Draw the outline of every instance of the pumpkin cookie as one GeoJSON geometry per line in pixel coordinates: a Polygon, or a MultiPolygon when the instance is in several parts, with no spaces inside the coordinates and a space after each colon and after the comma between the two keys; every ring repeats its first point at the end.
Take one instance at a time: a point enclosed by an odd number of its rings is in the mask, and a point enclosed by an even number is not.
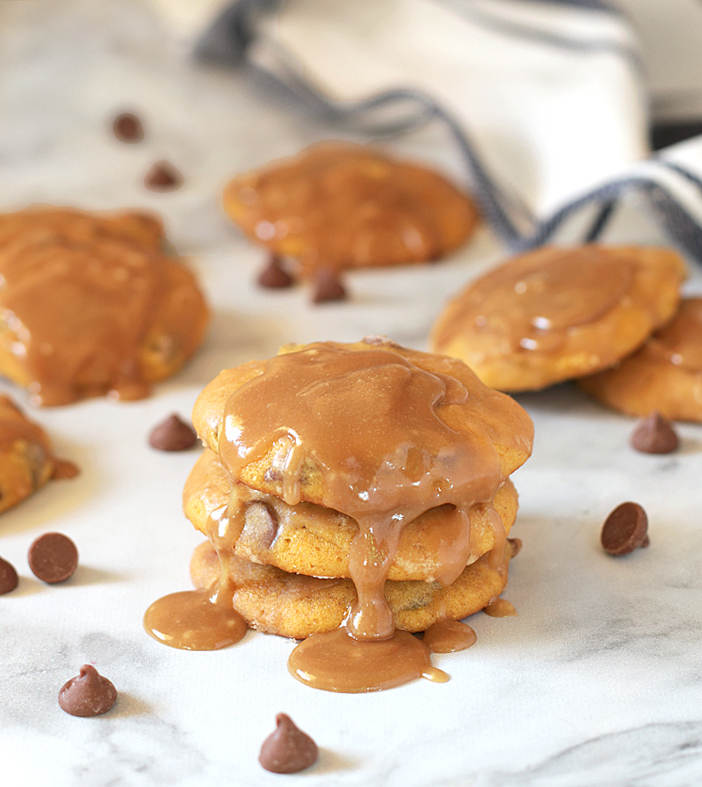
{"type": "Polygon", "coordinates": [[[474,230],[477,222],[477,212],[473,202],[441,176],[425,167],[396,160],[383,153],[359,145],[337,142],[316,145],[291,158],[234,178],[224,191],[224,209],[249,238],[277,254],[296,259],[300,276],[308,277],[321,268],[336,270],[424,262],[438,259],[464,243],[474,230]]]}
{"type": "MultiPolygon", "coordinates": [[[[185,486],[183,498],[185,513],[195,527],[206,535],[222,529],[228,507],[243,502],[243,527],[233,547],[233,555],[257,564],[274,566],[288,572],[318,577],[349,577],[349,556],[352,542],[358,531],[357,523],[348,516],[319,505],[303,502],[290,506],[277,497],[250,489],[242,484],[233,484],[213,451],[205,450],[193,469],[185,486]]],[[[442,550],[457,548],[463,525],[453,506],[445,505],[424,512],[404,528],[388,573],[389,580],[419,580],[433,582],[441,575],[442,550]]],[[[469,555],[465,563],[472,563],[494,547],[495,537],[489,509],[477,503],[470,510],[469,555]]],[[[509,479],[495,494],[493,505],[507,535],[516,517],[518,502],[516,490],[509,479]]]]}
{"type": "Polygon", "coordinates": [[[0,513],[14,506],[42,487],[53,477],[71,477],[78,472],[73,464],[54,458],[49,437],[40,426],[28,419],[9,397],[0,395],[0,513]]]}
{"type": "MultiPolygon", "coordinates": [[[[286,345],[275,358],[223,371],[200,393],[193,411],[193,425],[206,446],[217,454],[232,477],[250,487],[293,503],[299,500],[328,506],[329,490],[325,488],[323,473],[336,474],[333,467],[324,468],[314,450],[273,424],[283,390],[288,401],[299,405],[298,417],[314,430],[317,441],[335,444],[343,462],[348,454],[358,461],[382,462],[377,441],[367,439],[367,432],[374,434],[380,422],[389,421],[388,430],[399,440],[424,437],[419,431],[425,426],[435,426],[436,451],[446,459],[451,450],[449,440],[462,452],[473,439],[492,456],[491,463],[506,478],[530,456],[534,428],[526,412],[510,398],[487,388],[465,364],[455,359],[408,349],[378,338],[350,344],[327,342],[308,345],[286,345]],[[237,407],[253,411],[259,402],[271,402],[260,415],[270,414],[270,424],[261,424],[266,433],[254,450],[241,454],[236,447],[251,436],[237,433],[237,407]],[[417,425],[410,427],[399,407],[404,396],[412,394],[421,404],[422,410],[413,414],[417,425]],[[291,453],[295,453],[296,489],[285,489],[291,453]]],[[[431,463],[426,444],[406,460],[431,463]]],[[[397,494],[397,490],[388,479],[386,483],[397,494]]],[[[423,510],[433,507],[428,499],[423,510]]]]}
{"type": "Polygon", "coordinates": [[[176,259],[158,251],[164,239],[159,221],[138,213],[109,216],[49,208],[33,209],[0,216],[0,273],[4,284],[0,296],[3,318],[0,322],[0,373],[28,389],[33,403],[53,406],[104,393],[124,400],[147,396],[151,383],[174,374],[196,350],[202,340],[209,312],[192,273],[176,259]]]}
{"type": "Polygon", "coordinates": [[[433,329],[432,344],[435,351],[460,358],[490,387],[511,392],[540,389],[561,381],[590,374],[610,366],[637,348],[654,330],[662,325],[675,313],[679,300],[679,288],[686,275],[683,260],[672,250],[640,247],[608,247],[590,245],[569,249],[546,247],[516,257],[473,282],[446,307],[433,329]]]}
{"type": "Polygon", "coordinates": [[[615,409],[631,415],[644,416],[656,411],[667,419],[702,422],[702,298],[687,298],[682,301],[678,313],[668,324],[654,333],[640,349],[613,367],[594,375],[579,380],[580,386],[599,401],[615,409]]]}
{"type": "MultiPolygon", "coordinates": [[[[344,624],[357,598],[354,583],[349,579],[322,579],[284,572],[275,567],[256,565],[232,556],[228,564],[230,581],[234,587],[233,606],[243,616],[250,627],[263,632],[299,639],[337,629],[344,624]]],[[[504,561],[499,567],[492,567],[486,555],[465,568],[454,582],[444,587],[439,582],[407,581],[389,581],[385,583],[384,593],[398,629],[413,632],[423,631],[437,621],[448,619],[459,620],[481,610],[504,590],[507,583],[507,564],[514,552],[513,544],[507,542],[504,561]]],[[[210,542],[205,542],[194,551],[190,566],[193,583],[197,588],[209,588],[222,579],[220,560],[210,542]]]]}

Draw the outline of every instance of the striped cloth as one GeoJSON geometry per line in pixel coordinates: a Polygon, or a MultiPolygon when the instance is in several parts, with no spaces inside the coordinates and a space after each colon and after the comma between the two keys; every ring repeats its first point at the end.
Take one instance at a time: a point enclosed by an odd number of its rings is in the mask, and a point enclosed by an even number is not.
{"type": "Polygon", "coordinates": [[[399,134],[428,123],[440,123],[465,164],[466,180],[489,225],[509,249],[517,251],[545,244],[606,240],[608,229],[619,213],[632,208],[649,216],[660,236],[702,263],[702,136],[652,154],[649,145],[649,104],[645,68],[636,34],[625,15],[599,0],[287,0],[240,0],[225,6],[197,45],[197,55],[204,60],[246,65],[272,96],[283,97],[327,125],[346,132],[373,137],[399,134]]]}

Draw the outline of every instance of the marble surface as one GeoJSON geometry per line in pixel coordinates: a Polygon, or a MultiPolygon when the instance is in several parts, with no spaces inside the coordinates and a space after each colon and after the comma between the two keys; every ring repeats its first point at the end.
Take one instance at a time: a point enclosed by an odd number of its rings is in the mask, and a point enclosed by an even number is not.
{"type": "MultiPolygon", "coordinates": [[[[127,404],[97,400],[33,413],[50,431],[59,453],[79,463],[83,473],[75,480],[51,484],[0,520],[0,552],[22,574],[18,590],[0,599],[0,783],[22,785],[177,785],[181,787],[272,784],[494,787],[680,787],[702,782],[702,669],[700,665],[702,427],[681,424],[682,448],[675,456],[637,455],[627,446],[633,420],[603,410],[570,385],[519,398],[536,422],[534,457],[515,476],[522,508],[514,531],[524,542],[505,593],[520,615],[497,620],[479,613],[470,620],[479,642],[467,652],[434,657],[452,679],[443,686],[422,681],[391,691],[360,696],[316,692],[297,683],[285,670],[291,642],[251,632],[240,645],[219,652],[193,653],[169,649],[148,638],[141,626],[143,611],[159,595],[187,588],[189,553],[200,540],[180,511],[180,490],[198,453],[161,454],[145,444],[150,427],[175,410],[186,417],[200,389],[223,367],[270,354],[284,341],[351,340],[375,332],[423,349],[429,327],[449,294],[503,253],[485,229],[469,247],[437,266],[353,275],[350,302],[311,308],[305,288],[276,293],[258,291],[253,280],[262,258],[223,218],[218,195],[230,174],[294,150],[330,133],[256,93],[244,75],[196,66],[171,38],[151,6],[132,0],[118,2],[7,0],[0,6],[0,209],[37,202],[57,202],[97,208],[137,205],[161,210],[176,248],[191,257],[215,314],[205,348],[181,375],[157,387],[151,399],[127,404]],[[275,776],[260,769],[256,755],[278,712],[286,712],[319,743],[321,755],[317,766],[298,776],[275,776]],[[65,715],[56,703],[58,689],[85,662],[92,662],[121,692],[117,707],[104,717],[83,720],[65,715]],[[628,498],[640,502],[649,514],[651,547],[617,560],[600,551],[599,532],[606,513],[628,498]],[[82,562],[72,580],[48,587],[32,577],[25,558],[30,541],[47,530],[63,531],[77,542],[82,562]],[[142,175],[156,158],[167,158],[184,172],[185,186],[172,194],[152,194],[141,186],[142,175]],[[111,118],[124,107],[136,110],[145,120],[148,140],[136,146],[119,144],[109,133],[111,118]]],[[[433,161],[461,176],[440,132],[427,129],[389,144],[433,161]]],[[[612,228],[610,239],[656,240],[646,216],[629,213],[612,228]]],[[[702,282],[696,270],[688,288],[700,292],[702,282]]],[[[22,404],[25,395],[7,386],[22,404]]]]}

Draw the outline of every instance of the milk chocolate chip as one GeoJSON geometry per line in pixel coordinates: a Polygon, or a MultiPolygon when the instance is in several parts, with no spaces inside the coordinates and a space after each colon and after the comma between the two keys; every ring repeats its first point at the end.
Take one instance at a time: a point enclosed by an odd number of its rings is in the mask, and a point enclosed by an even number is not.
{"type": "Polygon", "coordinates": [[[84,665],[80,670],[79,675],[66,682],[59,692],[58,699],[59,706],[68,714],[81,717],[92,717],[106,713],[113,707],[117,698],[117,692],[112,682],[100,675],[92,665],[84,665]]]}
{"type": "Polygon", "coordinates": [[[655,411],[646,418],[640,421],[630,439],[631,445],[636,451],[653,454],[667,454],[677,450],[679,443],[678,437],[671,424],[656,411],[655,411]]]}
{"type": "Polygon", "coordinates": [[[643,508],[639,504],[632,502],[624,502],[611,512],[604,523],[601,535],[601,543],[606,552],[612,555],[617,556],[628,554],[640,547],[645,547],[649,545],[649,539],[647,535],[647,516],[643,508]]]}
{"type": "Polygon", "coordinates": [[[259,761],[263,768],[274,773],[295,773],[303,770],[315,763],[318,757],[318,747],[310,736],[298,729],[290,717],[285,714],[278,714],[276,718],[277,728],[263,743],[259,757],[259,761]]]}
{"type": "Polygon", "coordinates": [[[10,592],[16,588],[18,584],[18,576],[14,567],[4,559],[0,558],[0,596],[10,592]]]}
{"type": "Polygon", "coordinates": [[[315,275],[314,284],[313,303],[321,303],[346,300],[347,294],[338,272],[328,268],[320,268],[315,275]]]}
{"type": "Polygon", "coordinates": [[[36,539],[29,548],[28,559],[30,568],[37,577],[48,584],[58,583],[66,580],[72,576],[78,566],[78,551],[72,540],[61,533],[47,533],[36,539]]]}
{"type": "Polygon", "coordinates": [[[126,112],[118,115],[113,122],[113,133],[118,140],[128,143],[137,143],[143,140],[144,136],[144,131],[142,123],[138,116],[132,113],[126,112]]]}
{"type": "Polygon", "coordinates": [[[183,178],[180,172],[171,164],[167,161],[163,160],[153,164],[144,177],[144,183],[147,188],[154,191],[165,191],[174,190],[180,187],[183,183],[183,178]]]}
{"type": "Polygon", "coordinates": [[[165,451],[181,451],[186,450],[194,446],[197,441],[197,435],[193,428],[188,424],[181,420],[177,414],[173,414],[164,421],[154,427],[149,436],[149,443],[154,449],[165,451]]]}
{"type": "Polygon", "coordinates": [[[265,288],[280,289],[291,287],[294,283],[294,279],[283,266],[279,257],[271,254],[266,265],[260,273],[257,280],[259,285],[265,288]]]}

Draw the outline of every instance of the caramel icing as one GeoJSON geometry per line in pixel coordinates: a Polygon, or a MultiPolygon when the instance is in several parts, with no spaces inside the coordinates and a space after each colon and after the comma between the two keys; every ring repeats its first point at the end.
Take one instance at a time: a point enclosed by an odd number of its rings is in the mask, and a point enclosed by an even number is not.
{"type": "Polygon", "coordinates": [[[0,310],[7,329],[2,339],[9,361],[23,370],[9,377],[24,378],[34,402],[46,405],[64,404],[86,396],[107,393],[122,399],[137,399],[148,394],[153,376],[146,375],[142,356],[149,353],[165,367],[161,376],[168,374],[174,357],[187,358],[199,343],[206,318],[206,308],[189,272],[156,250],[162,239],[160,224],[140,213],[107,219],[74,211],[48,210],[23,212],[0,217],[0,310]]]}
{"type": "Polygon", "coordinates": [[[144,626],[147,632],[160,642],[175,648],[191,650],[215,650],[230,646],[241,640],[247,631],[247,626],[243,618],[231,605],[231,596],[218,594],[219,587],[211,591],[199,589],[170,594],[155,601],[147,610],[144,617],[144,626]]]}
{"type": "Polygon", "coordinates": [[[461,302],[461,308],[453,311],[441,324],[434,339],[439,347],[467,325],[474,331],[501,336],[513,351],[527,351],[558,352],[568,330],[596,322],[618,305],[631,286],[636,266],[625,258],[614,260],[602,255],[597,246],[584,246],[575,252],[566,249],[548,248],[514,259],[490,272],[474,283],[461,302]]]}
{"type": "Polygon", "coordinates": [[[394,160],[378,151],[346,143],[327,143],[310,148],[295,157],[238,177],[226,188],[224,201],[227,211],[253,239],[281,254],[297,258],[305,275],[318,268],[336,269],[434,260],[464,242],[476,225],[477,215],[472,202],[442,177],[423,167],[394,160]]]}
{"type": "Polygon", "coordinates": [[[439,653],[455,652],[469,648],[477,641],[477,636],[474,630],[468,625],[452,619],[441,619],[428,628],[424,634],[423,641],[432,652],[439,653]]]}
{"type": "Polygon", "coordinates": [[[517,612],[514,606],[507,600],[500,598],[493,598],[484,609],[485,614],[492,617],[497,617],[516,616],[517,612]]]}
{"type": "Polygon", "coordinates": [[[689,298],[682,300],[678,312],[671,322],[653,334],[641,350],[641,358],[657,362],[668,363],[691,372],[702,372],[702,298],[689,298]]]}
{"type": "Polygon", "coordinates": [[[392,638],[374,642],[360,641],[354,638],[345,627],[331,632],[311,636],[298,645],[292,653],[288,662],[288,668],[292,675],[302,682],[315,688],[344,693],[356,693],[382,690],[392,688],[421,677],[437,682],[446,682],[449,678],[444,672],[431,666],[430,651],[426,644],[407,632],[397,631],[392,638]]]}

